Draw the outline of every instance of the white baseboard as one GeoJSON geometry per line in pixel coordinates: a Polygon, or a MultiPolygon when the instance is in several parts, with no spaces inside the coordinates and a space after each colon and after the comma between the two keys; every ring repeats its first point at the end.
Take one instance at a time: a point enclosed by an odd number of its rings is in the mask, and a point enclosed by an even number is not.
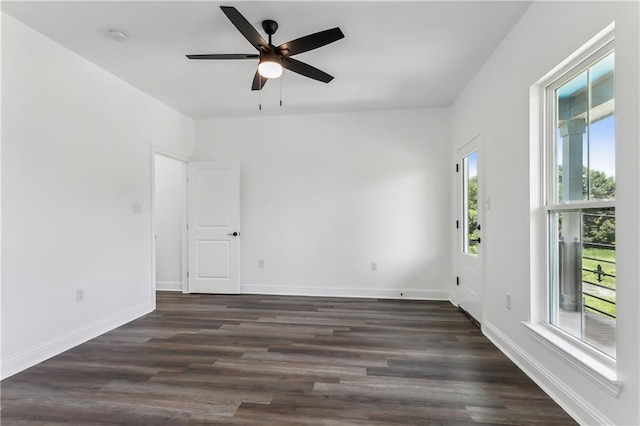
{"type": "Polygon", "coordinates": [[[241,294],[289,295],[296,296],[344,297],[365,298],[403,299],[420,300],[451,300],[451,293],[445,290],[383,289],[337,288],[323,287],[324,288],[312,287],[299,287],[277,286],[253,284],[241,284],[240,289],[241,294]]]}
{"type": "Polygon", "coordinates": [[[157,281],[156,284],[156,290],[159,291],[182,291],[183,287],[183,283],[181,282],[163,281],[157,281]]]}
{"type": "Polygon", "coordinates": [[[486,337],[539,386],[575,420],[582,425],[609,425],[614,424],[586,401],[568,385],[556,377],[547,369],[494,326],[485,321],[482,325],[482,330],[486,337]],[[571,406],[578,406],[583,413],[577,413],[571,406]]]}
{"type": "Polygon", "coordinates": [[[144,303],[131,308],[68,333],[36,347],[21,352],[1,361],[1,367],[0,378],[4,379],[35,365],[72,348],[118,327],[153,311],[153,306],[149,303],[144,303]]]}

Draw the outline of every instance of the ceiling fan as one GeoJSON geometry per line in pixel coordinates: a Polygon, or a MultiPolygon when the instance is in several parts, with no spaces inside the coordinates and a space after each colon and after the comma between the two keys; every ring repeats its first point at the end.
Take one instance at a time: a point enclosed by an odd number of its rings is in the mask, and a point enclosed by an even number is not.
{"type": "Polygon", "coordinates": [[[309,78],[317,80],[328,84],[334,77],[310,65],[292,58],[291,56],[321,47],[344,38],[344,34],[338,27],[318,32],[281,44],[277,47],[272,44],[272,35],[276,33],[278,26],[277,22],[269,19],[262,22],[262,27],[268,36],[268,43],[235,7],[221,6],[222,11],[246,39],[258,50],[259,54],[189,54],[185,56],[190,59],[205,60],[259,59],[259,64],[252,83],[252,90],[261,90],[269,79],[280,77],[284,68],[309,78]]]}

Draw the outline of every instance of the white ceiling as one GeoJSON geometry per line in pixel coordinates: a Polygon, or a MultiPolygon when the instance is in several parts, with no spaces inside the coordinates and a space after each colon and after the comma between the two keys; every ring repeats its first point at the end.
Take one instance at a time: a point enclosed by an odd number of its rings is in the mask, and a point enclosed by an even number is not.
{"type": "Polygon", "coordinates": [[[529,1],[447,1],[375,2],[360,1],[320,2],[298,1],[270,2],[144,1],[140,2],[82,1],[60,2],[2,1],[3,11],[164,103],[193,118],[271,114],[287,114],[449,106],[528,7],[529,1]],[[331,83],[325,84],[285,71],[282,83],[284,107],[279,108],[280,81],[269,81],[261,94],[263,110],[258,112],[259,93],[249,90],[258,60],[228,61],[190,61],[183,56],[188,53],[252,53],[256,52],[220,10],[219,5],[235,6],[262,34],[261,21],[268,18],[276,20],[280,27],[273,40],[275,45],[312,33],[337,26],[344,32],[345,38],[319,49],[301,54],[295,57],[335,76],[331,83]],[[122,30],[130,36],[126,42],[116,42],[107,36],[108,28],[122,30]]]}

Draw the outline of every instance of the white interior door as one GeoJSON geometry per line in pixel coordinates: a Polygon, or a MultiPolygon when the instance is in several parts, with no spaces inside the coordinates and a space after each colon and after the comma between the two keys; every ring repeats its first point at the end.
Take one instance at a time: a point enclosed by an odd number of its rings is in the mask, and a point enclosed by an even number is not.
{"type": "Polygon", "coordinates": [[[239,165],[230,163],[210,162],[190,162],[188,166],[188,198],[189,258],[188,289],[190,293],[224,293],[239,294],[239,165]]]}
{"type": "Polygon", "coordinates": [[[458,305],[480,323],[482,322],[483,305],[482,232],[483,207],[482,176],[481,176],[479,144],[480,136],[477,136],[458,151],[457,155],[459,216],[458,221],[458,276],[457,297],[458,305]]]}

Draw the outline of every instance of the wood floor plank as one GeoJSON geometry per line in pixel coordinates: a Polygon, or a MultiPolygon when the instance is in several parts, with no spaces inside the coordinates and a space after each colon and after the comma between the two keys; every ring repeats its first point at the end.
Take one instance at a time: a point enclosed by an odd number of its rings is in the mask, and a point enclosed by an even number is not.
{"type": "Polygon", "coordinates": [[[154,312],[2,381],[0,418],[3,426],[40,425],[219,425],[397,425],[401,424],[444,425],[576,425],[574,421],[486,338],[449,302],[262,295],[190,295],[159,291],[154,312]]]}

